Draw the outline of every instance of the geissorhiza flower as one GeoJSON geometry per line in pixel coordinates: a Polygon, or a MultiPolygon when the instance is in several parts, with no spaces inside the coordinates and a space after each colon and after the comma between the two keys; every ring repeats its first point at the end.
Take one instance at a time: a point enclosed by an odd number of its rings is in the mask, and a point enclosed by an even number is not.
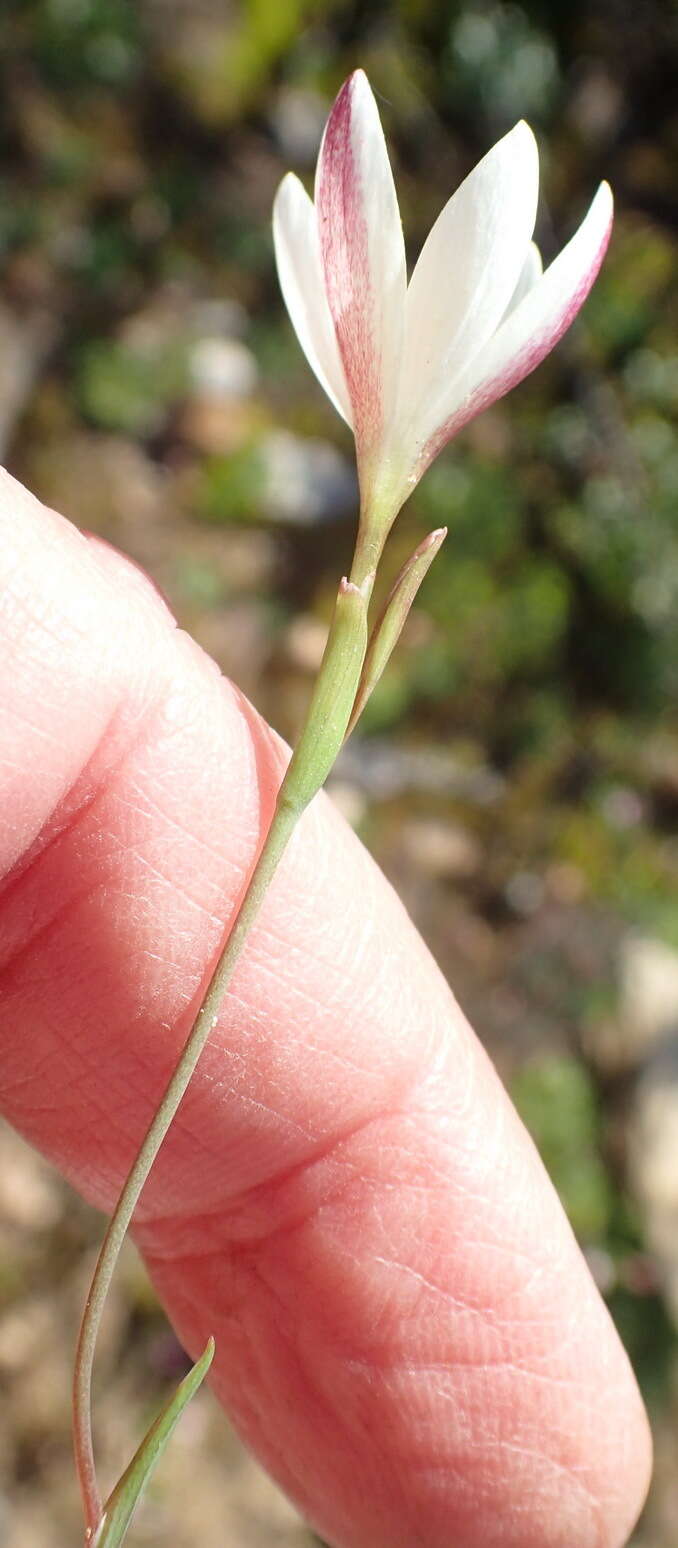
{"type": "Polygon", "coordinates": [[[296,333],[318,380],[354,432],[361,491],[362,545],[375,561],[395,515],[432,460],[458,430],[532,371],[563,335],[589,293],[605,253],[612,222],[612,194],[603,182],[577,232],[545,271],[532,238],[538,199],[538,153],[532,130],[521,121],[487,153],[448,202],[430,232],[408,285],[403,235],[392,174],[376,104],[364,72],[357,70],[340,89],[325,129],[316,170],[314,203],[293,173],[283,178],[274,206],[274,240],[281,287],[296,333]]]}

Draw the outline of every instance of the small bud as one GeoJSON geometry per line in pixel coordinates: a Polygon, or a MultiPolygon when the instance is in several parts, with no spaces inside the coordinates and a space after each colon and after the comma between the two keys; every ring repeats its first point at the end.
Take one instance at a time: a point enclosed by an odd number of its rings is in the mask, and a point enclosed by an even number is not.
{"type": "Polygon", "coordinates": [[[433,530],[420,544],[400,571],[370,636],[355,702],[347,733],[352,731],[386,666],[399,637],[420,586],[447,534],[447,528],[433,530]]]}
{"type": "Polygon", "coordinates": [[[367,646],[367,607],[365,597],[360,588],[343,577],[340,584],[334,613],[323,658],[304,729],[292,757],[279,796],[278,803],[301,812],[325,782],[343,743],[354,703],[367,646]]]}

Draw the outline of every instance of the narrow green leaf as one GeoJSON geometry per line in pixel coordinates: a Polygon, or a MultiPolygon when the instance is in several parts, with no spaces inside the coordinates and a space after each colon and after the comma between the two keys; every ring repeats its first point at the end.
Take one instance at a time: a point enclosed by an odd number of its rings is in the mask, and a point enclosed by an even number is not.
{"type": "Polygon", "coordinates": [[[355,701],[346,735],[352,731],[386,666],[399,637],[420,586],[447,533],[446,527],[431,532],[417,548],[400,571],[370,635],[355,701]]]}
{"type": "Polygon", "coordinates": [[[305,725],[291,760],[280,792],[279,803],[301,811],[323,785],[342,745],[353,707],[367,646],[367,605],[362,590],[344,578],[340,585],[331,627],[305,725]]]}
{"type": "Polygon", "coordinates": [[[177,1421],[202,1382],[212,1362],[215,1347],[214,1339],[210,1338],[203,1354],[160,1412],[106,1503],[102,1521],[93,1539],[92,1548],[118,1548],[126,1535],[135,1507],[149,1479],[169,1440],[177,1421]]]}

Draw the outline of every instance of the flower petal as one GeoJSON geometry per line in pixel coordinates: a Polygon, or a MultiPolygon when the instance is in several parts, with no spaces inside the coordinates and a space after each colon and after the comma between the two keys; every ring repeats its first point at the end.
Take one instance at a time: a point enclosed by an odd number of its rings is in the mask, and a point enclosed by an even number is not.
{"type": "Polygon", "coordinates": [[[564,334],[587,297],[600,267],[609,241],[613,214],[612,193],[607,183],[602,183],[584,220],[570,241],[529,292],[509,313],[483,351],[453,384],[437,428],[422,447],[416,465],[415,483],[442,448],[458,430],[487,406],[501,397],[537,367],[564,334]]]}
{"type": "Polygon", "coordinates": [[[364,73],[356,70],[339,92],[326,127],[318,161],[315,198],[326,290],[350,397],[359,461],[364,463],[378,448],[392,414],[401,356],[406,276],[404,245],[394,184],[376,104],[364,73]]]}
{"type": "Polygon", "coordinates": [[[425,440],[440,420],[439,401],[448,384],[484,346],[503,318],[521,275],[536,217],[538,190],[538,156],[535,138],[526,123],[521,122],[489,151],[448,202],[431,231],[413,273],[407,295],[405,345],[401,396],[398,413],[399,436],[421,435],[425,440]]]}
{"type": "Polygon", "coordinates": [[[541,277],[543,272],[543,266],[540,251],[536,243],[531,241],[517,284],[503,318],[509,315],[532,289],[541,277]]]}
{"type": "Polygon", "coordinates": [[[276,259],[281,289],[292,322],[303,350],[321,385],[345,420],[351,425],[350,401],[333,323],[325,293],[315,210],[311,200],[297,177],[289,173],[281,183],[274,202],[273,230],[276,259]]]}

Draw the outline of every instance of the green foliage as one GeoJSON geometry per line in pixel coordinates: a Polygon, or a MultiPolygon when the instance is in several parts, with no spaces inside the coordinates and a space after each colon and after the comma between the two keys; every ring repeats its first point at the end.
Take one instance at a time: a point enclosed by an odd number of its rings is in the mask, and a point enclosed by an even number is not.
{"type": "Polygon", "coordinates": [[[631,1360],[646,1402],[652,1408],[671,1399],[677,1344],[676,1331],[658,1294],[640,1296],[623,1287],[618,1287],[612,1292],[608,1303],[613,1319],[631,1360]]]}
{"type": "Polygon", "coordinates": [[[48,80],[58,88],[69,88],[77,84],[101,82],[115,86],[126,86],[136,79],[142,64],[140,21],[138,8],[128,0],[37,0],[25,8],[24,25],[34,39],[36,61],[48,80]]]}
{"type": "Polygon", "coordinates": [[[533,24],[524,9],[516,5],[504,6],[493,0],[477,0],[460,8],[450,27],[444,70],[445,83],[452,101],[480,103],[490,120],[511,122],[522,115],[540,119],[546,116],[555,99],[559,83],[557,51],[548,33],[533,24]]]}
{"type": "Polygon", "coordinates": [[[584,1066],[576,1059],[545,1057],[525,1065],[512,1083],[511,1094],[520,1114],[531,1133],[560,1196],[575,1232],[582,1241],[599,1242],[605,1238],[611,1221],[613,1199],[611,1186],[600,1153],[600,1121],[594,1089],[584,1066]]]}
{"type": "Polygon", "coordinates": [[[180,16],[178,32],[165,40],[165,67],[175,86],[186,99],[197,118],[209,125],[228,123],[247,110],[269,78],[285,51],[293,47],[307,19],[331,9],[319,0],[286,0],[286,4],[271,4],[269,0],[244,0],[243,4],[229,12],[216,13],[209,48],[205,47],[199,20],[193,25],[190,11],[180,16]]]}
{"type": "MultiPolygon", "coordinates": [[[[497,567],[517,552],[524,535],[525,513],[518,486],[506,478],[505,469],[470,454],[462,445],[443,456],[431,467],[417,493],[417,506],[422,515],[422,522],[430,526],[448,525],[450,532],[450,544],[456,556],[460,551],[478,558],[488,567],[497,567]]],[[[440,570],[438,561],[434,575],[440,570]]],[[[454,559],[448,563],[454,568],[454,559]]]]}
{"type": "Polygon", "coordinates": [[[265,484],[265,470],[258,444],[248,443],[229,456],[214,457],[205,464],[196,500],[196,511],[205,520],[218,523],[243,523],[260,518],[265,484]]]}
{"type": "Polygon", "coordinates": [[[154,434],[162,427],[168,409],[181,395],[186,383],[185,362],[181,351],[174,347],[142,353],[124,345],[102,340],[94,340],[81,350],[78,374],[78,395],[82,412],[100,427],[144,437],[154,434]]]}

